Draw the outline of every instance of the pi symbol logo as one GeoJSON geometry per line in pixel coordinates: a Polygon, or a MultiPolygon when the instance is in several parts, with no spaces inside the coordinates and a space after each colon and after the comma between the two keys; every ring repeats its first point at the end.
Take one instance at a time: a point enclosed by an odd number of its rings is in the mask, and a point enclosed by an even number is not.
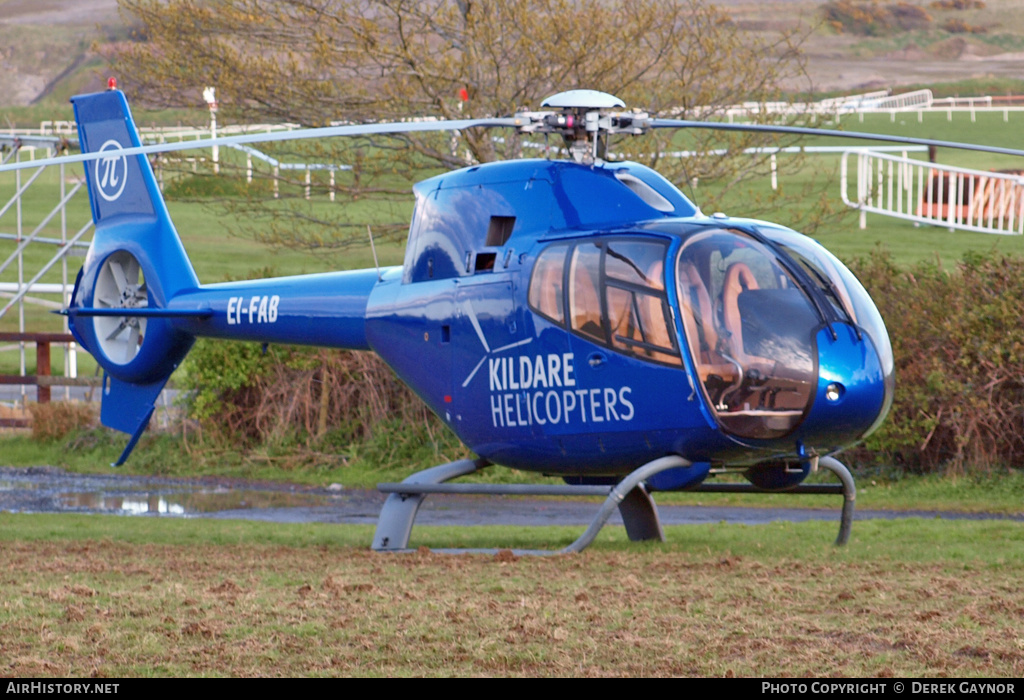
{"type": "MultiPolygon", "coordinates": [[[[128,162],[125,156],[113,155],[97,159],[95,163],[94,179],[98,193],[104,200],[112,202],[118,199],[123,192],[127,181],[127,169],[128,162]]],[[[123,148],[117,140],[111,139],[104,143],[100,149],[100,153],[113,150],[118,151],[123,148]]]]}

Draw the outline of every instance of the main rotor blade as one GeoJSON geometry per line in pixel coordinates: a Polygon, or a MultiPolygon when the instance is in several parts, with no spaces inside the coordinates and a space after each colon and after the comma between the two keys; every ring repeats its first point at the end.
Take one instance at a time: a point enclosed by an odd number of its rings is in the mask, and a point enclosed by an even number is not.
{"type": "Polygon", "coordinates": [[[787,134],[817,136],[826,136],[877,141],[894,143],[952,148],[1016,156],[1024,156],[1024,150],[1009,148],[922,138],[897,136],[805,127],[746,124],[734,124],[718,122],[663,119],[652,119],[649,124],[653,128],[695,128],[726,131],[787,134]]]}
{"type": "Polygon", "coordinates": [[[88,153],[0,165],[0,172],[36,167],[83,162],[110,158],[208,148],[214,146],[328,138],[332,137],[461,130],[474,127],[516,127],[522,124],[514,118],[490,118],[424,122],[396,122],[325,127],[266,133],[266,132],[127,148],[116,150],[111,149],[88,153]]]}

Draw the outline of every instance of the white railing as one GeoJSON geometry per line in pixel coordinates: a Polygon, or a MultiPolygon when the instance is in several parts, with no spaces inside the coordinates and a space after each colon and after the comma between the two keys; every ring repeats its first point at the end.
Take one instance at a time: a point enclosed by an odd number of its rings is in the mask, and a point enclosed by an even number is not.
{"type": "Polygon", "coordinates": [[[924,113],[944,113],[948,121],[952,121],[954,112],[969,114],[972,122],[976,121],[976,114],[984,112],[1002,112],[1003,122],[1009,122],[1009,113],[1024,111],[1021,98],[987,96],[955,98],[935,98],[930,90],[924,89],[894,95],[887,91],[880,91],[845,97],[831,98],[809,103],[788,103],[784,102],[748,103],[721,108],[701,107],[694,108],[692,118],[707,118],[722,113],[731,124],[738,119],[749,119],[761,114],[788,116],[816,115],[834,119],[838,122],[855,114],[862,123],[866,114],[888,114],[891,121],[895,122],[897,113],[916,112],[918,123],[923,122],[924,113]]]}
{"type": "Polygon", "coordinates": [[[866,228],[866,215],[870,213],[958,230],[1007,235],[1024,235],[1024,172],[992,172],[947,166],[874,151],[852,149],[844,152],[841,162],[841,194],[844,204],[860,211],[860,229],[866,228]],[[853,199],[849,195],[850,173],[849,160],[855,158],[856,195],[853,199]]]}
{"type": "Polygon", "coordinates": [[[874,111],[902,111],[924,109],[932,107],[934,100],[932,91],[928,89],[923,89],[895,95],[890,95],[872,100],[850,105],[847,111],[869,110],[874,111]]]}

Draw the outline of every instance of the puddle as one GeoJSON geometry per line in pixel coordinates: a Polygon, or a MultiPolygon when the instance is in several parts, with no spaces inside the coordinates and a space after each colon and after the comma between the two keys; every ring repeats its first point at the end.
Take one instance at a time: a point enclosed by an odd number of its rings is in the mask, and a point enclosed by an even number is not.
{"type": "Polygon", "coordinates": [[[236,487],[225,483],[125,476],[117,474],[84,475],[72,474],[50,467],[25,468],[0,468],[0,510],[11,512],[73,512],[147,516],[214,517],[222,514],[249,511],[255,514],[265,511],[336,509],[353,499],[353,493],[280,485],[268,485],[260,488],[236,487]]]}
{"type": "MultiPolygon", "coordinates": [[[[89,513],[134,516],[263,520],[273,522],[319,522],[375,525],[386,496],[375,491],[338,488],[334,489],[207,479],[196,480],[126,476],[118,473],[88,475],[72,474],[53,467],[12,468],[0,467],[0,511],[35,513],[89,513]]],[[[588,525],[599,510],[598,502],[546,500],[500,496],[436,495],[429,496],[422,504],[416,523],[440,525],[588,525]]],[[[827,520],[839,523],[841,500],[837,496],[834,508],[819,509],[658,505],[662,524],[738,523],[759,524],[781,521],[827,520]]],[[[1024,514],[1014,516],[923,511],[901,512],[856,510],[854,520],[916,517],[958,519],[995,519],[1024,520],[1024,514]]],[[[617,514],[608,522],[622,524],[617,514]]]]}
{"type": "Polygon", "coordinates": [[[316,494],[284,493],[249,490],[233,490],[222,488],[202,489],[186,492],[169,492],[158,489],[138,494],[120,495],[103,491],[63,493],[58,496],[62,510],[80,510],[145,515],[149,514],[191,516],[241,509],[290,508],[326,506],[336,498],[316,494]]]}

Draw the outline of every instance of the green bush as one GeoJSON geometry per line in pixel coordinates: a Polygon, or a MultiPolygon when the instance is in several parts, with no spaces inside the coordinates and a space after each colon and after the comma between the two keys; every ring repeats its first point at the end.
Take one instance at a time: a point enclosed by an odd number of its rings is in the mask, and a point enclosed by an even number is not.
{"type": "Polygon", "coordinates": [[[855,2],[851,0],[833,0],[823,4],[820,10],[826,24],[832,27],[836,32],[870,36],[882,36],[904,31],[928,28],[933,19],[921,8],[906,2],[901,2],[884,5],[876,2],[855,2]]]}
{"type": "Polygon", "coordinates": [[[386,364],[372,353],[292,346],[270,346],[265,350],[256,343],[235,343],[200,338],[186,360],[181,384],[186,391],[187,410],[213,438],[243,449],[301,452],[310,451],[340,453],[351,461],[372,458],[379,467],[421,465],[459,458],[468,454],[448,428],[394,374],[386,364]]]}
{"type": "Polygon", "coordinates": [[[892,339],[896,365],[896,398],[887,423],[867,441],[860,456],[917,472],[982,470],[1020,465],[1024,454],[1024,259],[992,254],[967,254],[952,272],[934,264],[919,264],[910,270],[898,269],[887,254],[878,252],[852,266],[880,308],[892,339]]]}

